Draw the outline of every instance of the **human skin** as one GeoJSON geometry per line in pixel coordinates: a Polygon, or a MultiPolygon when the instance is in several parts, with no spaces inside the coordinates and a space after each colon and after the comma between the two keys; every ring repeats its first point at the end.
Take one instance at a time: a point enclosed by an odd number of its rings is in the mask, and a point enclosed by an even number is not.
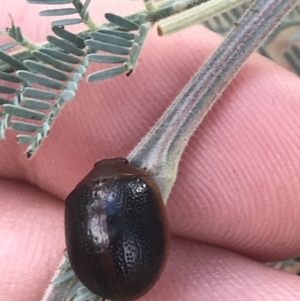
{"type": "MultiPolygon", "coordinates": [[[[300,288],[300,277],[265,266],[260,262],[282,260],[298,256],[300,252],[299,227],[300,199],[300,159],[299,152],[300,80],[295,75],[255,53],[249,60],[209,114],[191,139],[180,164],[178,178],[169,199],[167,208],[173,236],[170,255],[165,271],[156,286],[141,299],[146,300],[214,300],[218,301],[237,300],[299,300],[300,288]]],[[[150,128],[205,60],[223,39],[199,25],[164,38],[159,38],[153,29],[146,42],[138,67],[129,77],[123,76],[93,84],[80,83],[76,98],[66,105],[53,126],[49,136],[32,159],[28,160],[24,154],[25,147],[16,143],[14,131],[7,131],[7,139],[0,144],[0,301],[39,301],[62,256],[65,247],[63,224],[64,200],[80,179],[86,175],[96,161],[106,157],[126,156],[150,128]]],[[[26,36],[37,42],[42,42],[50,32],[49,19],[38,16],[38,12],[46,7],[28,4],[24,1],[8,0],[1,3],[0,16],[0,29],[10,25],[9,12],[26,36]]],[[[94,1],[91,8],[92,15],[96,21],[103,20],[102,14],[107,11],[124,14],[142,7],[140,1],[94,1]]],[[[100,64],[88,67],[88,73],[100,69],[100,64]]]]}

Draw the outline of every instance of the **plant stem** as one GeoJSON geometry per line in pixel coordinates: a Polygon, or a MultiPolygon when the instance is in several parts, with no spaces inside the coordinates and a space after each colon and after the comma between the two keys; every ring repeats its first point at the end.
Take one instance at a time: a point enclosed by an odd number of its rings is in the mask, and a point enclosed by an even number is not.
{"type": "MultiPolygon", "coordinates": [[[[191,8],[209,0],[166,0],[159,3],[156,11],[152,11],[144,10],[126,16],[124,17],[130,19],[140,25],[140,19],[141,15],[145,16],[145,22],[150,22],[154,23],[162,19],[166,18],[186,9],[191,8]],[[181,4],[180,9],[179,8],[178,3],[181,4]]],[[[36,59],[31,53],[28,49],[23,49],[10,54],[14,57],[14,58],[22,62],[26,60],[31,60],[36,61],[36,59]]],[[[95,29],[93,30],[104,28],[109,28],[117,30],[122,30],[121,28],[113,24],[109,23],[105,23],[99,26],[95,25],[92,21],[88,21],[87,24],[90,27],[95,29]]],[[[0,71],[12,73],[13,69],[9,65],[4,62],[0,60],[0,71]]],[[[87,39],[91,31],[91,29],[87,29],[76,33],[82,38],[87,39]]],[[[49,48],[54,48],[50,43],[46,42],[40,44],[40,47],[49,48]]]]}
{"type": "Polygon", "coordinates": [[[96,23],[89,17],[85,22],[84,20],[84,22],[91,31],[94,31],[98,29],[98,27],[96,23]]]}
{"type": "Polygon", "coordinates": [[[146,9],[151,12],[155,12],[157,9],[157,5],[152,2],[152,0],[143,0],[145,5],[146,9]]]}
{"type": "MultiPolygon", "coordinates": [[[[195,75],[149,132],[127,157],[131,162],[141,167],[148,167],[160,187],[165,203],[176,178],[178,165],[182,154],[189,140],[198,126],[244,63],[250,55],[279,22],[282,17],[296,4],[298,0],[256,0],[255,4],[249,9],[240,22],[239,26],[232,31],[199,71],[195,75]]],[[[64,282],[50,285],[42,301],[66,301],[64,290],[70,291],[70,283],[76,283],[77,278],[73,276],[64,282]]],[[[54,275],[64,277],[59,268],[54,275]]],[[[67,266],[68,262],[64,256],[61,264],[67,266]]],[[[91,293],[90,297],[86,297],[85,300],[91,300],[95,296],[91,293]]],[[[58,280],[55,276],[53,280],[58,280]]]]}
{"type": "Polygon", "coordinates": [[[199,70],[186,86],[150,131],[128,156],[129,161],[141,167],[145,167],[151,171],[161,190],[166,203],[176,178],[179,162],[182,154],[189,140],[203,119],[248,58],[256,49],[264,39],[276,26],[279,22],[293,7],[299,1],[295,0],[257,0],[246,13],[241,20],[238,26],[231,31],[220,46],[199,70]]]}
{"type": "Polygon", "coordinates": [[[162,36],[173,33],[196,24],[204,22],[210,18],[223,13],[227,11],[248,1],[249,0],[211,0],[195,7],[187,10],[183,12],[167,18],[158,23],[157,28],[159,36],[162,36]]]}

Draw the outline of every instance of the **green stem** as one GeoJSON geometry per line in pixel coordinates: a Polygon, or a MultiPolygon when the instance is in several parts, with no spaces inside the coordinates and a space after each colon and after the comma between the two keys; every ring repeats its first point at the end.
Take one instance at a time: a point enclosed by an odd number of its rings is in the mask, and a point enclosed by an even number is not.
{"type": "Polygon", "coordinates": [[[248,1],[249,0],[212,0],[202,4],[190,9],[186,10],[183,12],[170,17],[158,23],[158,32],[159,36],[170,34],[193,25],[201,23],[213,17],[221,14],[227,11],[248,1]]]}
{"type": "Polygon", "coordinates": [[[87,17],[89,18],[85,21],[84,22],[91,31],[95,31],[99,29],[99,26],[91,19],[93,18],[87,17]]]}

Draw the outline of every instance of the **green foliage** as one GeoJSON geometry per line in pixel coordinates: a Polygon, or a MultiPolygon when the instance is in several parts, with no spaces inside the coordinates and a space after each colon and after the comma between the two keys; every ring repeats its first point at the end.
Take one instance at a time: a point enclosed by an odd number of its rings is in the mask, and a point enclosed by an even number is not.
{"type": "MultiPolygon", "coordinates": [[[[24,134],[17,134],[17,138],[20,143],[29,144],[26,151],[27,156],[31,157],[43,140],[49,134],[52,123],[66,102],[74,98],[76,94],[78,83],[84,76],[90,61],[115,65],[115,66],[92,73],[87,78],[88,82],[93,82],[113,77],[125,73],[130,74],[136,65],[142,45],[150,28],[150,23],[141,15],[140,24],[117,15],[106,13],[106,17],[110,24],[106,26],[100,26],[95,30],[91,30],[85,39],[66,30],[64,26],[75,24],[75,19],[66,19],[52,23],[52,30],[54,35],[46,36],[48,43],[40,47],[35,46],[24,38],[19,27],[12,24],[6,31],[16,41],[0,47],[0,60],[10,67],[0,73],[0,79],[6,81],[4,86],[0,85],[0,93],[5,93],[8,98],[1,98],[0,103],[3,107],[0,124],[0,137],[4,138],[7,127],[24,134]],[[20,60],[5,52],[18,44],[29,49],[30,59],[20,60]],[[9,85],[16,82],[20,85],[16,88],[9,85]],[[21,120],[12,120],[19,116],[21,120]],[[109,29],[114,26],[115,30],[109,29]],[[97,51],[103,52],[99,55],[97,51]]],[[[80,1],[48,1],[27,1],[36,4],[57,4],[73,3],[75,9],[62,9],[42,11],[43,16],[68,14],[72,11],[79,13],[82,22],[93,24],[87,11],[87,7],[90,1],[86,1],[83,6],[80,1]]]]}
{"type": "MultiPolygon", "coordinates": [[[[5,139],[5,131],[9,128],[18,132],[17,137],[18,141],[28,145],[26,153],[29,158],[35,153],[44,138],[48,137],[52,124],[65,103],[76,97],[78,83],[83,79],[90,63],[99,64],[99,70],[86,76],[87,82],[95,82],[107,79],[123,74],[129,75],[135,69],[143,45],[149,31],[155,22],[176,13],[172,0],[163,1],[156,11],[150,0],[145,1],[146,7],[151,7],[152,11],[144,11],[125,17],[118,16],[111,13],[106,13],[107,24],[97,25],[90,17],[88,9],[91,0],[87,0],[83,3],[79,0],[26,0],[31,4],[51,4],[58,8],[40,11],[40,15],[45,17],[62,16],[61,20],[51,22],[53,35],[47,36],[47,43],[41,45],[36,45],[23,36],[21,29],[13,23],[5,32],[15,41],[0,46],[0,138],[5,139]],[[85,23],[88,29],[82,33],[73,34],[64,27],[78,23],[85,23]],[[18,44],[22,49],[11,55],[7,52],[18,44]],[[101,64],[110,64],[109,68],[101,69],[101,64]],[[59,8],[59,6],[69,3],[70,7],[59,8]]],[[[240,18],[252,2],[248,1],[242,5],[204,22],[204,26],[224,36],[237,25],[240,18]]],[[[280,31],[300,22],[300,8],[297,6],[275,31],[266,40],[258,50],[263,55],[272,59],[267,47],[280,31]]],[[[283,54],[285,58],[296,72],[300,75],[300,49],[295,43],[291,43],[291,48],[283,54]]],[[[198,5],[208,0],[189,1],[185,9],[198,5]]],[[[297,35],[292,39],[297,40],[297,35]]]]}
{"type": "MultiPolygon", "coordinates": [[[[5,139],[5,133],[8,128],[17,132],[17,138],[20,143],[28,145],[26,153],[29,158],[33,155],[41,143],[49,134],[52,124],[65,103],[75,98],[79,82],[83,79],[91,63],[109,64],[113,66],[89,74],[86,78],[89,83],[103,80],[123,74],[129,75],[135,68],[143,45],[149,31],[156,21],[176,13],[172,0],[167,0],[156,10],[149,0],[145,0],[146,7],[151,9],[125,17],[120,16],[110,13],[105,13],[108,24],[98,25],[91,19],[87,9],[92,0],[86,0],[83,5],[80,0],[26,0],[33,4],[51,4],[55,5],[70,4],[71,7],[40,11],[40,16],[63,16],[63,19],[51,23],[53,34],[46,37],[47,43],[40,46],[36,45],[23,36],[21,29],[13,23],[5,32],[15,41],[0,46],[0,91],[1,95],[0,100],[0,138],[5,139]],[[79,23],[85,23],[88,30],[78,34],[68,31],[65,27],[79,23]],[[7,52],[17,46],[22,46],[21,50],[11,54],[7,52]],[[65,18],[75,14],[80,17],[65,18]]],[[[71,281],[67,299],[76,301],[93,300],[98,298],[77,280],[76,284],[72,285],[75,276],[66,257],[59,273],[51,285],[56,286],[71,281]]],[[[249,2],[206,21],[204,25],[215,32],[224,35],[237,26],[240,18],[249,6],[249,2]]],[[[300,22],[300,7],[296,8],[266,40],[259,50],[262,55],[272,58],[267,49],[268,44],[273,40],[280,31],[300,22]]],[[[290,50],[284,53],[285,58],[300,75],[300,48],[292,41],[290,50]]],[[[201,0],[193,0],[184,8],[186,9],[206,1],[201,0]]],[[[298,40],[297,34],[293,39],[298,40]]],[[[286,267],[287,262],[281,266],[286,267]]]]}

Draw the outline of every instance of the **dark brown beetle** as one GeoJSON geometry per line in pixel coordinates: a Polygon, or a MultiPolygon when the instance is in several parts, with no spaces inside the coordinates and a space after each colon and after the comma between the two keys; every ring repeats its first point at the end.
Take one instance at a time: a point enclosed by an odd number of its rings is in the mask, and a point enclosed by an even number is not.
{"type": "Polygon", "coordinates": [[[93,169],[76,187],[67,197],[65,211],[65,229],[67,252],[72,268],[79,279],[89,290],[105,299],[117,301],[126,301],[133,300],[143,295],[156,283],[165,265],[168,254],[170,236],[165,208],[158,186],[148,171],[128,163],[127,159],[120,158],[104,159],[96,163],[93,169]]]}

